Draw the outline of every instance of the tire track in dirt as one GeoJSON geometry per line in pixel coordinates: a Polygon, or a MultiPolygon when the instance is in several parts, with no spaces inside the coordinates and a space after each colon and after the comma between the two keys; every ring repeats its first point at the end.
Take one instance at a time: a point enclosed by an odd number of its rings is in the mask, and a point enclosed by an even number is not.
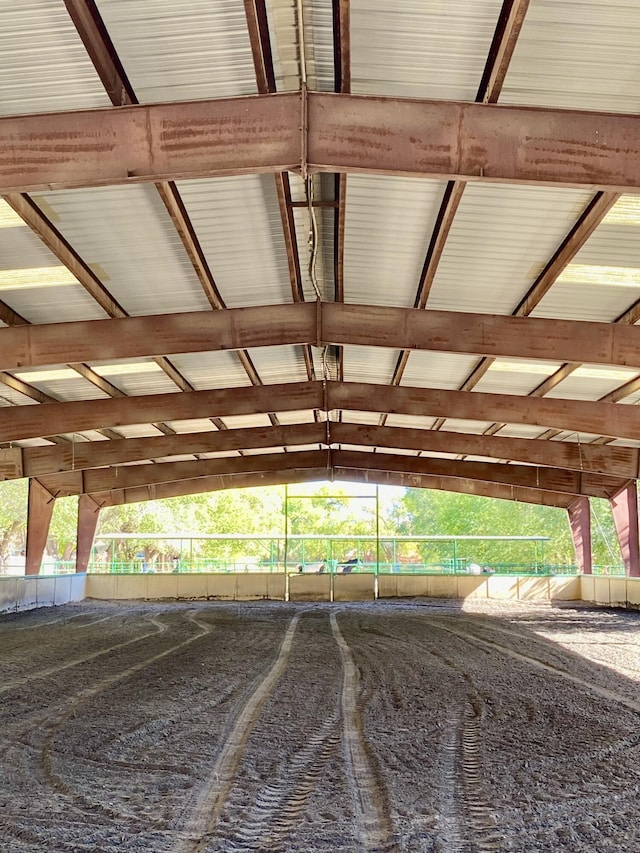
{"type": "MultiPolygon", "coordinates": [[[[199,628],[198,633],[152,656],[127,667],[102,679],[92,687],[81,690],[74,696],[64,702],[64,710],[60,716],[56,716],[55,722],[47,725],[51,715],[51,708],[44,712],[40,711],[31,721],[32,725],[22,733],[28,735],[29,731],[45,729],[46,735],[37,756],[37,766],[45,786],[71,800],[74,806],[88,817],[98,813],[119,821],[127,820],[141,832],[154,828],[147,823],[143,824],[139,815],[121,813],[90,800],[76,791],[56,773],[53,767],[53,743],[57,733],[68,720],[75,716],[80,707],[88,700],[106,691],[113,685],[142,670],[211,633],[215,625],[197,619],[195,613],[189,613],[186,618],[199,628]]],[[[43,849],[48,849],[47,842],[18,824],[9,820],[8,815],[0,815],[0,827],[15,838],[43,845],[43,849]]],[[[64,842],[59,840],[55,843],[63,849],[75,850],[84,849],[96,849],[94,845],[85,846],[76,842],[64,842]]],[[[167,625],[162,625],[164,632],[168,629],[167,625]]]]}
{"type": "Polygon", "coordinates": [[[284,637],[277,657],[266,676],[260,683],[244,705],[237,716],[230,732],[223,744],[208,780],[202,788],[186,829],[173,849],[178,853],[199,853],[207,846],[215,829],[230,791],[235,781],[237,771],[247,742],[260,711],[272,693],[275,686],[288,662],[295,633],[301,614],[297,612],[291,620],[284,637]]]}
{"type": "Polygon", "coordinates": [[[601,687],[569,672],[559,667],[548,664],[534,656],[523,653],[495,641],[486,639],[457,628],[437,624],[442,630],[459,637],[475,645],[498,651],[504,655],[533,666],[545,672],[558,676],[607,700],[619,704],[636,713],[640,713],[640,703],[606,688],[601,687]]]}
{"type": "Polygon", "coordinates": [[[32,681],[46,678],[57,673],[91,661],[117,650],[142,641],[149,637],[163,633],[169,628],[156,617],[151,616],[147,619],[155,626],[156,630],[150,631],[132,639],[108,647],[65,663],[50,667],[8,682],[0,686],[0,695],[18,687],[26,685],[32,681]]]}
{"type": "Polygon", "coordinates": [[[359,674],[350,648],[339,628],[335,611],[330,616],[332,630],[338,646],[343,666],[343,682],[341,704],[347,771],[353,793],[359,827],[360,840],[364,850],[371,851],[388,850],[392,834],[390,811],[375,772],[372,768],[368,753],[360,709],[358,704],[359,674]]]}
{"type": "Polygon", "coordinates": [[[295,755],[289,765],[285,766],[280,778],[260,789],[251,813],[243,825],[228,840],[231,849],[239,851],[268,851],[278,853],[284,849],[286,839],[290,837],[301,817],[331,755],[338,748],[341,738],[338,723],[338,714],[334,713],[317,732],[310,734],[307,745],[295,755]]]}

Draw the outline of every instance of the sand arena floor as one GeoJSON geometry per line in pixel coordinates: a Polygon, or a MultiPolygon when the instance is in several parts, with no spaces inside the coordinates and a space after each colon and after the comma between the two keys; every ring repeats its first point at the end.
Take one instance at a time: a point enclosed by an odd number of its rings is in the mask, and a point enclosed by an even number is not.
{"type": "Polygon", "coordinates": [[[573,608],[424,601],[345,605],[179,603],[82,604],[0,617],[0,851],[151,851],[155,853],[212,853],[216,851],[555,851],[640,851],[640,613],[573,608]]]}

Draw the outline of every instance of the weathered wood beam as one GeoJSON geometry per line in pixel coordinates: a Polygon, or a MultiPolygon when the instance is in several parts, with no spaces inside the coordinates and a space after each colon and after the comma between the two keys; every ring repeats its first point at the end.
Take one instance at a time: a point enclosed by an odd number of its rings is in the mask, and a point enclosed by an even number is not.
{"type": "Polygon", "coordinates": [[[483,481],[570,494],[609,498],[621,489],[624,484],[622,479],[548,467],[536,467],[488,462],[471,462],[446,459],[354,451],[331,451],[332,464],[337,467],[360,468],[371,470],[387,470],[411,474],[416,473],[483,481]]]}
{"type": "Polygon", "coordinates": [[[55,497],[40,483],[36,480],[30,478],[29,482],[25,570],[25,575],[35,575],[39,574],[44,553],[55,502],[55,497]]]}
{"type": "Polygon", "coordinates": [[[76,573],[86,572],[89,562],[100,513],[100,507],[88,494],[81,494],[78,503],[78,509],[76,559],[76,573]]]}
{"type": "MultiPolygon", "coordinates": [[[[423,474],[494,482],[553,492],[609,498],[618,493],[625,483],[623,479],[560,469],[480,462],[461,462],[456,460],[356,451],[331,451],[330,461],[333,466],[379,471],[385,470],[411,474],[423,474]]],[[[94,469],[62,473],[38,478],[39,482],[55,497],[124,489],[203,477],[279,470],[283,468],[282,454],[274,453],[183,462],[177,462],[94,469]]],[[[287,465],[296,470],[320,467],[327,458],[326,450],[297,451],[287,455],[287,465]]]]}
{"type": "Polygon", "coordinates": [[[457,102],[416,100],[317,92],[305,94],[308,132],[304,144],[299,128],[304,105],[302,92],[210,100],[7,117],[0,118],[0,192],[44,190],[249,173],[295,171],[358,172],[413,175],[506,183],[534,183],[619,191],[640,189],[640,117],[635,115],[457,102]]]}
{"type": "MultiPolygon", "coordinates": [[[[304,423],[287,426],[265,427],[202,432],[144,438],[135,438],[112,442],[80,442],[66,446],[0,449],[0,478],[12,479],[27,476],[37,477],[61,472],[86,469],[175,456],[218,452],[324,443],[326,438],[326,426],[322,423],[304,423]]],[[[611,452],[611,448],[601,448],[605,455],[611,452]]]]}
{"type": "Polygon", "coordinates": [[[632,447],[500,437],[441,431],[423,430],[399,427],[381,427],[343,422],[293,424],[285,427],[261,427],[122,440],[113,442],[85,442],[47,447],[21,448],[17,447],[0,449],[0,478],[13,479],[27,476],[34,477],[69,471],[184,455],[313,444],[336,446],[347,445],[413,450],[417,452],[462,454],[604,474],[628,479],[640,476],[640,449],[632,447]]]}
{"type": "Polygon", "coordinates": [[[81,432],[87,429],[128,424],[145,424],[169,420],[183,420],[284,411],[323,409],[322,382],[304,382],[280,385],[234,388],[222,390],[159,394],[117,399],[48,403],[42,406],[24,406],[0,409],[0,443],[21,439],[45,436],[55,432],[81,432]]]}
{"type": "MultiPolygon", "coordinates": [[[[331,445],[350,445],[404,449],[427,453],[443,453],[482,457],[596,473],[625,478],[635,478],[640,476],[640,452],[638,448],[613,445],[607,446],[535,439],[527,439],[400,427],[382,427],[341,422],[336,423],[330,422],[329,427],[329,440],[331,445]]],[[[35,452],[69,456],[69,448],[35,448],[23,451],[25,454],[35,452]]]]}
{"type": "Polygon", "coordinates": [[[410,488],[423,488],[471,495],[553,507],[565,508],[576,498],[570,495],[495,483],[448,477],[423,474],[380,471],[370,471],[337,466],[332,469],[333,479],[410,488]]]}
{"type": "Polygon", "coordinates": [[[580,571],[584,574],[592,574],[592,558],[590,512],[590,506],[588,497],[580,496],[571,504],[567,508],[568,517],[578,566],[580,571]]]}
{"type": "Polygon", "coordinates": [[[549,427],[616,437],[634,439],[640,434],[640,414],[635,407],[607,403],[561,399],[533,398],[525,396],[377,385],[366,383],[327,383],[327,406],[330,411],[343,409],[378,413],[383,407],[386,413],[485,421],[499,420],[504,422],[549,427]]]}
{"type": "Polygon", "coordinates": [[[0,409],[0,443],[45,436],[53,432],[70,433],[110,426],[285,411],[325,410],[329,412],[342,410],[452,418],[486,421],[500,421],[634,439],[640,434],[640,411],[635,407],[610,403],[445,390],[331,381],[291,383],[265,386],[142,396],[120,399],[77,401],[0,409]]]}
{"type": "Polygon", "coordinates": [[[520,317],[354,304],[297,302],[289,304],[120,318],[116,319],[19,326],[0,330],[0,371],[64,363],[76,364],[104,360],[160,356],[172,354],[300,344],[377,346],[393,349],[426,350],[579,363],[583,362],[640,368],[640,327],[630,325],[542,318],[520,317]]]}

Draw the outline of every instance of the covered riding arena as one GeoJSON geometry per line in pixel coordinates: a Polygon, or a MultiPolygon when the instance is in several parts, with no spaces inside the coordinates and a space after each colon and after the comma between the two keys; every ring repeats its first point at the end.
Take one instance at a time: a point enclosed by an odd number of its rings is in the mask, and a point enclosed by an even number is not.
{"type": "Polygon", "coordinates": [[[203,0],[6,0],[0,4],[0,479],[29,481],[24,575],[0,576],[0,850],[208,853],[215,851],[438,851],[634,851],[640,850],[640,779],[638,765],[640,561],[637,484],[640,465],[640,6],[626,0],[203,0]],[[287,561],[268,572],[114,573],[88,571],[100,515],[109,507],[235,488],[319,481],[433,489],[559,508],[571,529],[577,569],[572,575],[291,571],[287,561]],[[43,559],[56,500],[78,497],[76,562],[65,574],[47,575],[43,559]],[[593,573],[590,499],[608,501],[625,574],[593,573]]]}

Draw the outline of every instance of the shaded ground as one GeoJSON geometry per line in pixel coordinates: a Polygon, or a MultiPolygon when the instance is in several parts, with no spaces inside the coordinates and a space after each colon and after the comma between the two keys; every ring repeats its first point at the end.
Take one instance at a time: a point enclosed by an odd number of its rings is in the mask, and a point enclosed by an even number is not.
{"type": "Polygon", "coordinates": [[[0,618],[0,850],[6,853],[33,851],[149,851],[153,853],[212,853],[216,851],[469,851],[637,851],[640,843],[640,614],[537,606],[417,601],[343,605],[245,604],[79,604],[0,618]]]}

